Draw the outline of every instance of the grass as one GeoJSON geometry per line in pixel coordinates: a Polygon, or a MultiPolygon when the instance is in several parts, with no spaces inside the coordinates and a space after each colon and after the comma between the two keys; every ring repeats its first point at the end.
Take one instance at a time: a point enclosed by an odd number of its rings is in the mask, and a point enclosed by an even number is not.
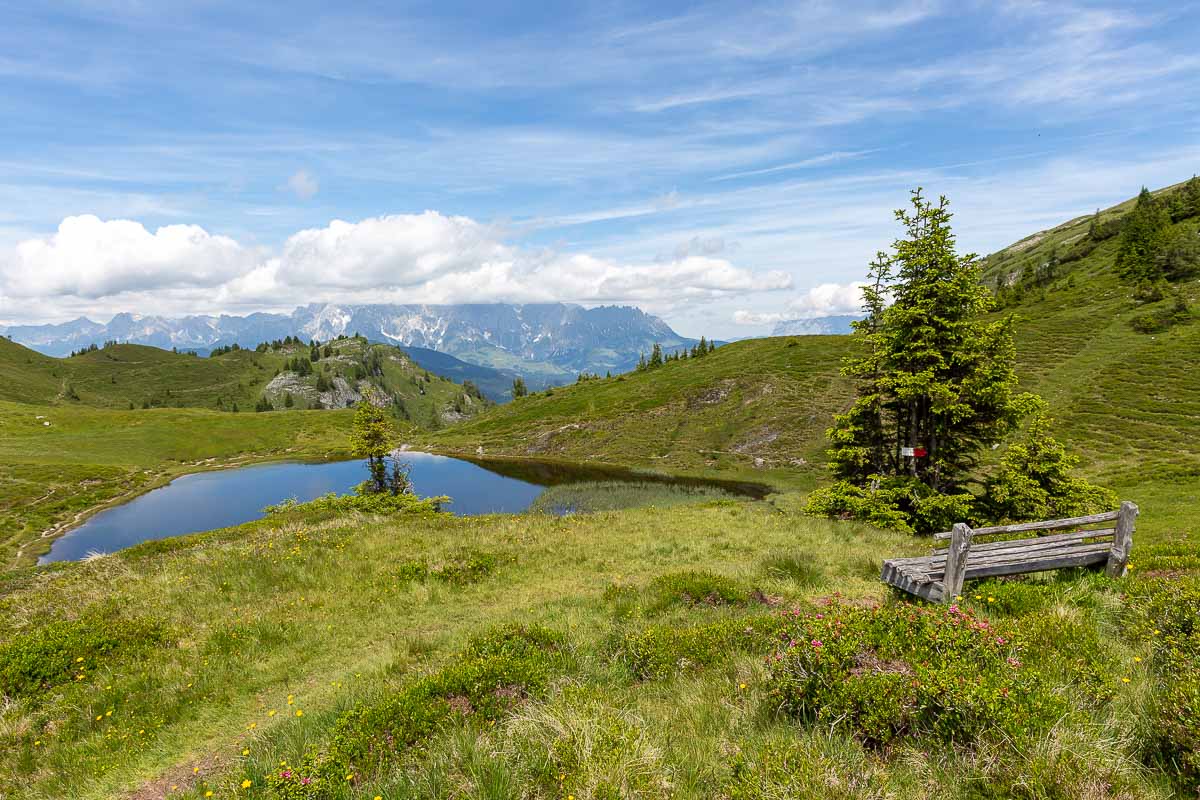
{"type": "Polygon", "coordinates": [[[852,524],[798,517],[761,502],[705,501],[666,509],[648,508],[558,518],[535,514],[468,518],[315,514],[302,509],[233,529],[144,545],[93,561],[11,573],[0,580],[0,642],[28,645],[44,632],[116,614],[112,630],[156,630],[138,646],[78,647],[83,661],[40,691],[19,693],[0,709],[0,783],[9,798],[65,796],[283,797],[281,772],[320,776],[329,797],[769,797],[814,795],[935,797],[1042,796],[1171,797],[1170,772],[1142,751],[1146,700],[1157,684],[1147,643],[1122,631],[1127,599],[1165,582],[1159,578],[1110,581],[1094,574],[973,585],[963,607],[1020,640],[1039,684],[1069,711],[1013,741],[978,730],[974,748],[948,747],[933,736],[913,735],[882,749],[847,725],[812,724],[778,711],[772,656],[781,630],[794,630],[842,603],[862,615],[870,603],[899,614],[909,605],[890,596],[873,574],[880,558],[923,548],[909,537],[852,524]],[[512,638],[514,627],[547,631],[548,661],[512,638]],[[399,751],[360,750],[383,730],[408,732],[399,751]],[[445,580],[436,570],[485,563],[463,580],[445,580]],[[441,698],[407,706],[400,697],[441,698]],[[440,707],[436,718],[412,717],[440,707]]]}
{"type": "Polygon", "coordinates": [[[205,358],[140,345],[118,344],[68,358],[51,358],[0,337],[0,400],[42,405],[81,406],[116,409],[167,408],[202,408],[231,411],[235,404],[241,412],[253,411],[257,402],[264,397],[278,410],[284,410],[286,395],[291,392],[296,409],[316,408],[319,397],[315,384],[320,373],[332,384],[339,380],[357,390],[368,384],[388,395],[414,424],[436,427],[476,412],[485,404],[465,393],[461,385],[421,369],[401,349],[351,337],[328,342],[330,354],[312,363],[313,374],[302,376],[286,370],[288,360],[310,357],[307,345],[289,345],[260,352],[246,349],[205,358]],[[379,367],[375,374],[360,371],[372,357],[379,367]]]}
{"type": "MultiPolygon", "coordinates": [[[[1113,276],[1108,242],[1016,306],[1021,383],[1050,399],[1060,434],[1083,458],[1082,470],[1142,505],[1129,578],[1074,572],[969,584],[957,611],[930,609],[892,594],[877,580],[881,558],[925,552],[925,544],[894,532],[801,516],[802,491],[822,479],[823,428],[851,391],[836,369],[850,341],[830,336],[757,340],[731,344],[702,359],[540,393],[419,439],[443,451],[560,458],[771,483],[780,492],[759,503],[659,487],[555,487],[554,492],[594,513],[463,518],[294,509],[233,529],[150,543],[92,561],[0,575],[0,676],[9,695],[0,707],[0,797],[362,798],[865,797],[960,798],[1163,798],[1195,796],[1198,784],[1200,550],[1192,514],[1200,483],[1200,415],[1194,322],[1154,336],[1134,332],[1129,320],[1143,311],[1113,276]]],[[[51,360],[0,407],[1,531],[32,530],[117,494],[251,450],[256,458],[328,454],[344,440],[346,416],[338,413],[236,414],[194,410],[123,411],[87,407],[104,393],[82,380],[78,403],[60,397],[63,362],[51,360]]],[[[1069,241],[1086,222],[1075,221],[988,260],[990,278],[1069,241]]]]}
{"type": "Polygon", "coordinates": [[[160,485],[181,474],[262,460],[346,457],[350,411],[298,411],[271,414],[229,413],[192,409],[109,410],[78,405],[49,407],[0,402],[0,563],[26,565],[50,548],[51,536],[102,506],[160,485]]]}

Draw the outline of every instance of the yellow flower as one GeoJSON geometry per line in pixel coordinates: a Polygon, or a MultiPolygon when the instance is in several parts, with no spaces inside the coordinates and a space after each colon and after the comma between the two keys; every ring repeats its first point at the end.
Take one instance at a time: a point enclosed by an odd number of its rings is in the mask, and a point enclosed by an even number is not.
{"type": "Polygon", "coordinates": [[[256,728],[257,724],[256,722],[253,722],[248,724],[248,729],[252,730],[256,728]]]}
{"type": "Polygon", "coordinates": [[[251,751],[247,748],[248,749],[243,749],[242,754],[244,756],[248,756],[250,752],[251,751]]]}
{"type": "Polygon", "coordinates": [[[382,796],[378,795],[376,795],[373,800],[382,800],[382,796]]]}
{"type": "Polygon", "coordinates": [[[739,688],[741,689],[745,689],[747,688],[747,684],[743,682],[739,684],[739,688]]]}
{"type": "Polygon", "coordinates": [[[113,713],[111,709],[105,712],[105,716],[111,716],[112,714],[113,713]]]}
{"type": "Polygon", "coordinates": [[[1139,656],[1135,656],[1133,660],[1134,660],[1135,663],[1140,663],[1143,659],[1139,656]]]}
{"type": "Polygon", "coordinates": [[[252,782],[250,779],[246,779],[242,782],[241,786],[243,789],[252,787],[252,782]]]}
{"type": "Polygon", "coordinates": [[[1130,683],[1131,679],[1128,677],[1123,677],[1122,680],[1123,683],[1130,683]]]}
{"type": "Polygon", "coordinates": [[[199,768],[198,767],[194,767],[193,770],[193,774],[198,774],[199,770],[199,768]]]}
{"type": "Polygon", "coordinates": [[[295,717],[299,717],[303,716],[303,711],[298,709],[296,712],[295,717]]]}
{"type": "Polygon", "coordinates": [[[987,598],[987,602],[991,603],[992,601],[993,603],[995,598],[991,596],[990,596],[987,598]]]}
{"type": "Polygon", "coordinates": [[[351,772],[351,774],[347,774],[345,779],[350,782],[354,776],[351,772]]]}
{"type": "Polygon", "coordinates": [[[268,716],[271,717],[275,716],[277,712],[274,708],[268,711],[268,716]]]}
{"type": "Polygon", "coordinates": [[[213,796],[213,790],[208,790],[210,791],[206,791],[204,796],[207,798],[213,796]]]}
{"type": "Polygon", "coordinates": [[[76,662],[77,663],[83,662],[85,658],[81,657],[77,657],[76,662]]]}
{"type": "Polygon", "coordinates": [[[1160,634],[1160,630],[1159,629],[1155,629],[1153,632],[1154,635],[1158,635],[1160,634]]]}
{"type": "Polygon", "coordinates": [[[35,746],[39,746],[42,744],[41,740],[37,740],[34,744],[35,746]]]}
{"type": "Polygon", "coordinates": [[[102,715],[97,715],[95,719],[98,721],[102,719],[102,715]]]}

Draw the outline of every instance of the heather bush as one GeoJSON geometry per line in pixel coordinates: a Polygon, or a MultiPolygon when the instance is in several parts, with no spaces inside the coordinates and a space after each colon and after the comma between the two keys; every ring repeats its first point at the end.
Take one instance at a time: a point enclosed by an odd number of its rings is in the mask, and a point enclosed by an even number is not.
{"type": "Polygon", "coordinates": [[[995,625],[959,607],[931,608],[906,604],[869,608],[832,604],[818,612],[796,615],[785,632],[788,640],[781,651],[768,658],[770,695],[780,710],[806,724],[845,729],[872,746],[885,746],[901,737],[922,737],[948,744],[969,744],[990,732],[1017,738],[1045,728],[1059,713],[1064,705],[1047,687],[1039,674],[1023,665],[1024,653],[1009,625],[995,625]]]}

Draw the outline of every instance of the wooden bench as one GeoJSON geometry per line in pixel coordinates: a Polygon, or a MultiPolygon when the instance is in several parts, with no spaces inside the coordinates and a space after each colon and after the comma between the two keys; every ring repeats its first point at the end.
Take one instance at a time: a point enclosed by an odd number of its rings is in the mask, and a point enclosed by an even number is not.
{"type": "Polygon", "coordinates": [[[1071,567],[1105,565],[1108,576],[1119,577],[1125,574],[1138,508],[1134,503],[1126,501],[1115,511],[1073,518],[972,529],[963,523],[955,524],[952,531],[934,534],[935,540],[950,540],[947,548],[934,550],[930,556],[892,559],[884,562],[881,577],[883,581],[906,592],[931,601],[949,603],[961,594],[964,580],[1045,571],[1071,567]],[[1008,536],[1033,532],[1033,537],[1013,538],[977,543],[979,537],[1008,536]],[[1095,528],[1104,523],[1116,523],[1113,527],[1095,528]],[[1070,531],[1043,535],[1047,531],[1070,531]]]}

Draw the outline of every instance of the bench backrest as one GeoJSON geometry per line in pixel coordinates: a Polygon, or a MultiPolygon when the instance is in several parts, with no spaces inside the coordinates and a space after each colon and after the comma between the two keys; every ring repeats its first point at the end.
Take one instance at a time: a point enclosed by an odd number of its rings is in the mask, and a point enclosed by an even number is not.
{"type": "MultiPolygon", "coordinates": [[[[978,528],[972,530],[973,537],[1051,530],[1058,530],[1081,527],[1105,522],[1116,521],[1120,512],[1115,510],[1096,514],[1071,518],[978,528]]],[[[949,540],[952,536],[952,531],[934,533],[934,540],[949,540]]]]}
{"type": "Polygon", "coordinates": [[[1070,533],[1020,537],[1000,543],[980,545],[980,550],[994,549],[999,546],[1024,548],[1025,544],[1045,543],[1061,539],[1064,544],[1072,540],[1101,539],[1111,538],[1107,564],[1107,573],[1111,578],[1124,575],[1131,547],[1138,507],[1132,502],[1124,501],[1116,511],[1064,519],[971,529],[964,523],[955,524],[953,531],[935,534],[935,540],[948,540],[943,581],[943,600],[959,595],[962,587],[973,540],[979,536],[1076,529],[1070,533]],[[1115,527],[1107,529],[1086,529],[1085,526],[1098,524],[1115,521],[1115,527]]]}

